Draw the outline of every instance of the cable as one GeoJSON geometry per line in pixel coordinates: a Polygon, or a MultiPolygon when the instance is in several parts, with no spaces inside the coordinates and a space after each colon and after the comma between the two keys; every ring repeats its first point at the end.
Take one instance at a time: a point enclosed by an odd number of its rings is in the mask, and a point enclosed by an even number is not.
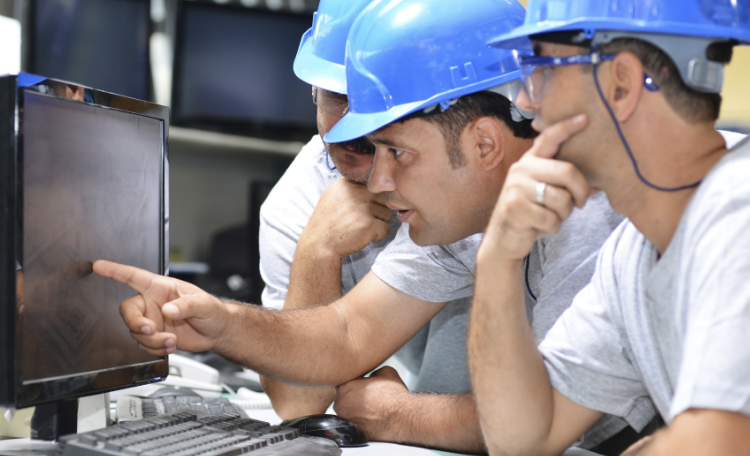
{"type": "Polygon", "coordinates": [[[329,160],[329,156],[327,148],[326,149],[326,164],[329,170],[335,170],[336,168],[336,166],[331,167],[329,160]]]}
{"type": "Polygon", "coordinates": [[[532,292],[529,280],[529,272],[530,260],[531,254],[529,253],[525,259],[526,264],[525,265],[525,282],[527,290],[530,295],[536,304],[537,300],[537,299],[533,292],[532,292]]]}
{"type": "Polygon", "coordinates": [[[604,104],[612,120],[629,156],[638,177],[644,184],[656,190],[667,192],[675,192],[700,186],[702,179],[692,184],[673,188],[663,187],[653,184],[646,179],[641,173],[636,160],[634,156],[615,116],[611,108],[605,99],[598,80],[597,71],[597,64],[593,64],[593,74],[596,87],[600,97],[604,104]]]}

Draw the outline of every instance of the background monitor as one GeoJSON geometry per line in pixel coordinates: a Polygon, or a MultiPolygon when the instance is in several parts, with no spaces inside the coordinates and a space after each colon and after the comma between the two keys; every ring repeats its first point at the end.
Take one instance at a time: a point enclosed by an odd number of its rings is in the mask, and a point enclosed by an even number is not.
{"type": "Polygon", "coordinates": [[[119,303],[135,293],[128,287],[92,274],[92,261],[106,259],[135,266],[163,275],[166,269],[166,200],[168,109],[157,105],[57,81],[24,75],[0,77],[0,205],[0,406],[20,408],[86,396],[157,381],[168,375],[167,358],[152,356],[139,349],[119,315],[119,303]]]}
{"type": "Polygon", "coordinates": [[[25,71],[71,82],[143,100],[151,100],[151,76],[149,60],[150,12],[150,0],[30,0],[25,27],[24,45],[25,51],[25,71]]]}
{"type": "Polygon", "coordinates": [[[316,133],[316,108],[311,99],[311,87],[297,78],[293,71],[293,63],[303,33],[311,27],[313,16],[268,11],[237,6],[211,4],[194,1],[179,2],[177,22],[172,103],[172,125],[200,128],[272,139],[308,141],[311,135],[316,133]]]}

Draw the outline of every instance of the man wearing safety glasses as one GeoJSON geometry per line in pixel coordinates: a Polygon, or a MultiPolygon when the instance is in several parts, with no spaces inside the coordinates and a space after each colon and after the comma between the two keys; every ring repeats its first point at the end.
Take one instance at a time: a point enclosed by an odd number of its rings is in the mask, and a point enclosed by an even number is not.
{"type": "Polygon", "coordinates": [[[750,42],[750,4],[709,0],[607,2],[530,0],[525,25],[495,40],[495,45],[519,50],[519,60],[525,75],[525,89],[517,103],[536,112],[534,127],[543,132],[508,177],[478,255],[478,273],[469,344],[472,379],[489,454],[559,454],[604,413],[622,417],[639,430],[658,413],[669,427],[629,448],[626,455],[750,455],[750,346],[746,337],[750,322],[750,235],[750,143],[746,139],[734,147],[714,130],[720,107],[724,66],[731,58],[733,45],[750,42]],[[556,232],[575,207],[581,207],[597,189],[605,192],[616,211],[628,216],[602,247],[592,281],[576,298],[538,347],[531,337],[522,298],[523,260],[537,239],[556,232]],[[533,46],[535,57],[522,53],[533,46]]]}

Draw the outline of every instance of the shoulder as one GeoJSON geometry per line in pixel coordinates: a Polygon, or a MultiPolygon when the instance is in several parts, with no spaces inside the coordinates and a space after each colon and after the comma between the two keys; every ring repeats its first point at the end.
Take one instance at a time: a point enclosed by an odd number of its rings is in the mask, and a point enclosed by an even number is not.
{"type": "Polygon", "coordinates": [[[261,217],[267,218],[275,214],[281,217],[285,217],[288,211],[302,210],[311,214],[320,196],[329,185],[341,177],[338,171],[329,169],[326,164],[325,155],[325,147],[320,137],[316,135],[304,146],[270,193],[261,209],[261,217]]]}
{"type": "Polygon", "coordinates": [[[698,190],[692,199],[687,209],[686,228],[688,232],[707,229],[719,219],[737,211],[746,211],[750,204],[750,143],[750,139],[746,139],[737,145],[714,166],[704,179],[698,190]]]}

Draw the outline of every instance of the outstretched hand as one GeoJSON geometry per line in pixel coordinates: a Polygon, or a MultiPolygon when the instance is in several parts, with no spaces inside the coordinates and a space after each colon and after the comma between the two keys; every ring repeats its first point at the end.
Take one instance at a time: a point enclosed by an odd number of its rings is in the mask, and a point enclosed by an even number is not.
{"type": "Polygon", "coordinates": [[[558,232],[563,222],[568,218],[575,207],[582,208],[591,192],[589,184],[581,172],[572,164],[554,159],[562,144],[586,127],[587,119],[583,114],[563,121],[546,128],[520,160],[511,166],[478,254],[478,258],[488,255],[496,259],[511,260],[521,260],[529,253],[535,241],[545,236],[558,232]],[[538,200],[538,184],[545,184],[542,201],[538,200]]]}
{"type": "Polygon", "coordinates": [[[191,284],[172,278],[162,276],[140,269],[103,260],[97,260],[93,266],[94,272],[100,276],[114,280],[133,288],[138,294],[121,302],[120,313],[132,336],[138,343],[140,348],[152,355],[163,356],[174,352],[177,348],[189,351],[202,351],[212,349],[217,345],[221,335],[231,318],[231,306],[191,284]]]}

